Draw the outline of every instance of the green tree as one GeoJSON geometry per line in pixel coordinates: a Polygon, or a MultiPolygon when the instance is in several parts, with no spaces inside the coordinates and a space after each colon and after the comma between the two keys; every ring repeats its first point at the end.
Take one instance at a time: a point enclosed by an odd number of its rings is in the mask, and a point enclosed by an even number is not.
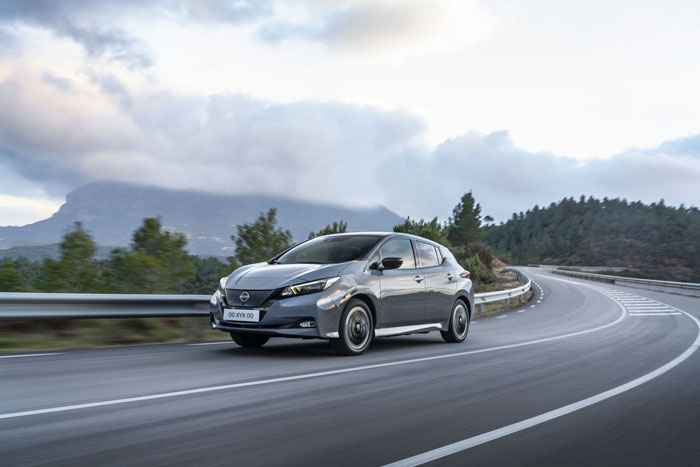
{"type": "Polygon", "coordinates": [[[432,240],[443,245],[447,243],[447,231],[445,226],[438,222],[437,216],[428,222],[421,218],[418,222],[407,217],[403,224],[399,224],[393,227],[393,231],[396,232],[408,233],[432,240]]]}
{"type": "Polygon", "coordinates": [[[294,245],[291,231],[277,227],[276,208],[270,208],[267,213],[260,213],[259,217],[253,222],[236,226],[237,234],[231,237],[236,246],[236,254],[229,259],[233,266],[242,265],[266,261],[294,245]]]}
{"type": "Polygon", "coordinates": [[[229,264],[224,263],[218,259],[213,257],[206,257],[192,256],[191,258],[194,268],[194,276],[185,283],[183,293],[192,294],[211,294],[216,289],[220,278],[230,274],[231,270],[229,264]]]}
{"type": "Polygon", "coordinates": [[[485,233],[481,226],[481,208],[474,198],[471,191],[462,196],[460,202],[453,210],[452,216],[449,220],[447,231],[447,239],[458,252],[463,251],[467,248],[469,244],[482,241],[485,237],[485,233]]]}
{"type": "Polygon", "coordinates": [[[156,218],[145,218],[142,225],[133,233],[131,246],[129,250],[121,248],[113,250],[108,265],[106,289],[120,293],[182,293],[185,283],[194,277],[194,269],[191,258],[186,249],[187,241],[184,235],[163,230],[160,220],[156,218]]]}
{"type": "Polygon", "coordinates": [[[72,292],[81,293],[94,291],[98,282],[98,271],[94,257],[96,250],[96,245],[88,231],[84,229],[81,222],[76,222],[72,230],[66,232],[60,245],[60,259],[56,261],[50,259],[44,260],[42,274],[43,278],[41,288],[49,292],[72,292]]]}
{"type": "Polygon", "coordinates": [[[9,260],[3,260],[0,264],[0,292],[17,292],[22,291],[22,279],[19,271],[14,262],[9,260]]]}
{"type": "Polygon", "coordinates": [[[317,232],[310,232],[308,238],[309,239],[316,238],[314,237],[320,236],[346,232],[347,228],[347,223],[341,220],[339,222],[335,222],[335,221],[331,224],[327,225],[323,228],[317,232]]]}

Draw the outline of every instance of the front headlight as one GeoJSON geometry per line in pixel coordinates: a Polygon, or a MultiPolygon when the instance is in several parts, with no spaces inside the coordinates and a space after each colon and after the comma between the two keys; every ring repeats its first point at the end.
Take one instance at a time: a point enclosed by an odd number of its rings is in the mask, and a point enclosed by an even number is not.
{"type": "Polygon", "coordinates": [[[339,280],[339,276],[331,278],[285,287],[281,293],[281,297],[288,297],[319,292],[326,289],[339,280]]]}
{"type": "Polygon", "coordinates": [[[225,277],[220,279],[218,291],[219,294],[224,297],[226,296],[225,290],[226,288],[226,284],[228,277],[225,277]]]}

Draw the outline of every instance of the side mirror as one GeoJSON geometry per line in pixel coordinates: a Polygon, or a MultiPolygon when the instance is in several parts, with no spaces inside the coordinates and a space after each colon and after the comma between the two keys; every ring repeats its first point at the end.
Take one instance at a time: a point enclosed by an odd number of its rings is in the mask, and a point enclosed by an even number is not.
{"type": "Polygon", "coordinates": [[[396,257],[388,257],[383,259],[379,264],[377,269],[382,270],[386,270],[397,269],[401,267],[403,263],[403,259],[396,257]]]}

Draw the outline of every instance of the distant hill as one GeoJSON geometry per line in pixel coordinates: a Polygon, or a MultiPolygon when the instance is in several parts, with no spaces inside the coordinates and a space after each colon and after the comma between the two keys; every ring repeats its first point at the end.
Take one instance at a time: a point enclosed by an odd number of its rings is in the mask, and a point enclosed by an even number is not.
{"type": "Polygon", "coordinates": [[[127,246],[130,242],[132,233],[146,217],[160,217],[168,230],[184,233],[189,239],[188,247],[191,253],[199,255],[228,256],[234,251],[230,236],[235,233],[236,225],[254,220],[260,212],[276,206],[279,225],[290,230],[296,240],[306,239],[310,231],[318,230],[333,221],[342,220],[347,222],[349,231],[390,231],[393,226],[403,221],[401,217],[384,207],[356,209],[323,203],[315,203],[287,198],[263,195],[222,195],[186,190],[174,190],[112,182],[100,182],[87,185],[68,194],[64,205],[50,218],[20,227],[0,227],[0,250],[20,246],[44,246],[44,251],[29,248],[32,254],[47,254],[60,241],[64,231],[76,221],[82,221],[99,245],[127,246]]]}
{"type": "Polygon", "coordinates": [[[700,281],[700,210],[694,207],[670,207],[661,202],[648,205],[617,199],[599,199],[581,197],[578,201],[570,197],[545,208],[535,207],[527,212],[516,214],[507,222],[487,227],[487,239],[497,255],[510,262],[518,264],[530,263],[581,266],[598,265],[635,270],[632,275],[651,278],[687,281],[700,281]]]}

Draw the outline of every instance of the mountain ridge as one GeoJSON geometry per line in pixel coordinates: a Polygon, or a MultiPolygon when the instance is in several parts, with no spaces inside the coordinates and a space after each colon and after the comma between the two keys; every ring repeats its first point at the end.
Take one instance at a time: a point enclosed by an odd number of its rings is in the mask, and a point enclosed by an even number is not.
{"type": "Polygon", "coordinates": [[[46,245],[59,242],[63,233],[77,221],[82,222],[100,245],[127,246],[132,234],[145,217],[160,217],[165,228],[188,236],[188,249],[192,254],[222,256],[230,255],[233,251],[233,243],[230,238],[236,231],[236,225],[252,221],[261,213],[272,207],[277,207],[278,226],[291,231],[294,238],[299,241],[305,239],[310,231],[315,231],[334,221],[343,219],[348,225],[348,231],[389,230],[404,219],[384,207],[354,208],[262,194],[226,195],[193,190],[180,190],[113,182],[94,182],[67,193],[65,203],[51,217],[23,226],[0,227],[0,249],[22,246],[46,245]]]}

